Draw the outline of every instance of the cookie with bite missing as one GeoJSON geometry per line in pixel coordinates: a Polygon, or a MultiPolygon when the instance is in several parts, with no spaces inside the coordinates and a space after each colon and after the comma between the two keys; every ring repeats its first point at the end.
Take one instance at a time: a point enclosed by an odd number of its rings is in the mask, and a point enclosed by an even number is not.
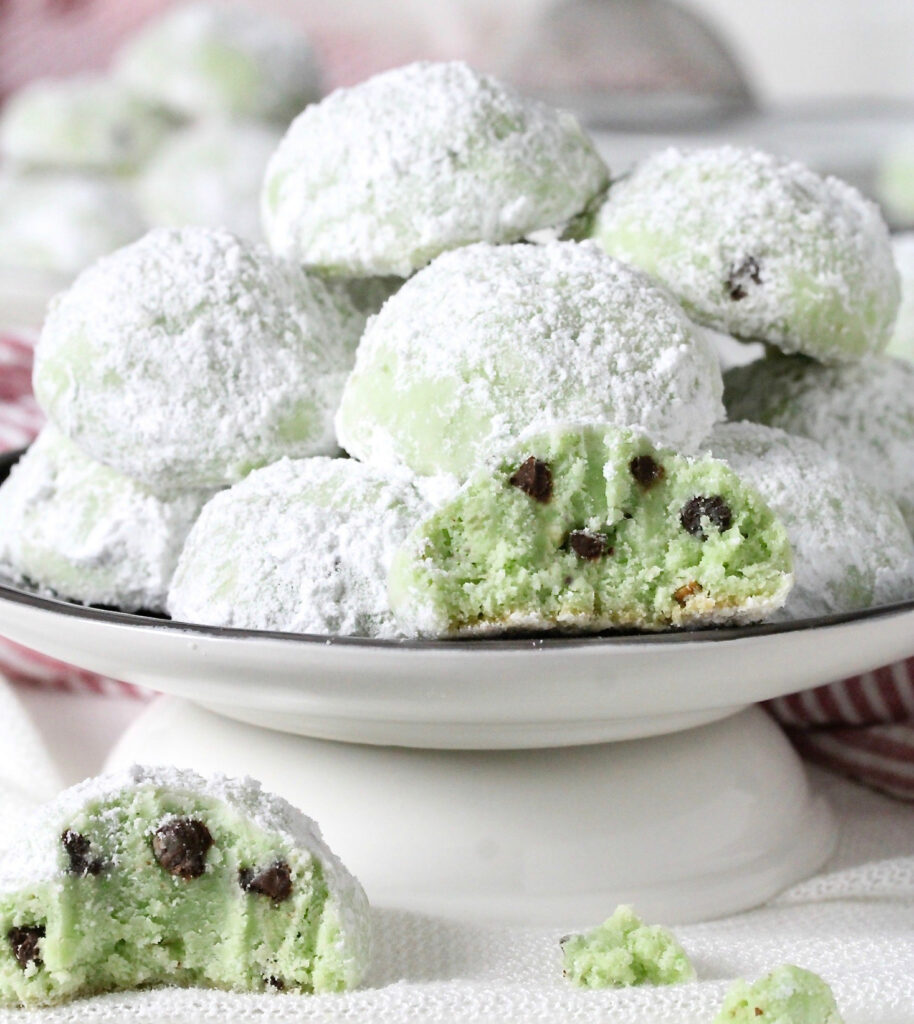
{"type": "Polygon", "coordinates": [[[726,146],[693,150],[666,149],[647,158],[631,174],[613,185],[592,226],[591,235],[612,255],[642,269],[664,282],[695,321],[744,340],[760,340],[828,362],[848,362],[885,349],[899,302],[899,283],[886,226],[877,207],[846,183],[830,176],[823,178],[802,165],[758,151],[726,146]]]}
{"type": "Polygon", "coordinates": [[[723,463],[708,457],[691,458],[663,449],[630,432],[603,425],[571,425],[527,436],[479,469],[457,494],[419,524],[398,552],[388,577],[391,605],[404,633],[432,637],[495,634],[511,631],[593,632],[613,628],[650,630],[763,620],[784,604],[792,584],[792,556],[784,528],[758,494],[723,463]]]}
{"type": "Polygon", "coordinates": [[[137,767],[89,780],[66,791],[37,815],[23,840],[0,857],[0,1004],[38,1006],[108,991],[162,984],[254,991],[332,992],[354,987],[365,973],[370,939],[367,902],[362,888],[323,842],[316,824],[281,798],[264,793],[257,782],[219,776],[206,780],[191,772],[168,768],[137,767]]]}

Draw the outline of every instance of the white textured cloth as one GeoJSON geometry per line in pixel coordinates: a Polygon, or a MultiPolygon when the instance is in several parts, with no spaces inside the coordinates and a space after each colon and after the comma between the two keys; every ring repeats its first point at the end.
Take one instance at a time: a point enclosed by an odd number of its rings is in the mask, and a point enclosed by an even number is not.
{"type": "MultiPolygon", "coordinates": [[[[832,987],[847,1024],[914,1024],[914,808],[816,770],[814,784],[827,795],[843,828],[838,850],[821,874],[792,887],[763,908],[733,917],[675,929],[698,970],[699,982],[668,988],[641,988],[617,991],[582,991],[571,987],[561,976],[558,941],[562,931],[537,928],[475,927],[398,911],[378,910],[374,913],[374,964],[364,988],[342,996],[238,995],[198,990],[163,989],[99,997],[44,1011],[0,1011],[0,1024],[209,1024],[332,1024],[458,1024],[710,1024],[733,977],[755,977],[778,964],[790,961],[821,974],[832,987]]],[[[57,776],[49,757],[10,688],[0,680],[0,841],[9,841],[16,829],[10,824],[31,797],[35,803],[52,795],[57,776]]],[[[582,928],[598,922],[577,922],[582,928]]]]}

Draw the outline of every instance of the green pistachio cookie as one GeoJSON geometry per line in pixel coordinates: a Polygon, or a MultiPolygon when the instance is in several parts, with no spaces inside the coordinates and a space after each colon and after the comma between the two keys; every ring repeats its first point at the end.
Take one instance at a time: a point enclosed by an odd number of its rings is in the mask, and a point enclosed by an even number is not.
{"type": "Polygon", "coordinates": [[[173,119],[160,109],[135,96],[118,83],[99,77],[86,76],[74,78],[37,80],[14,94],[7,102],[0,117],[0,151],[19,166],[113,172],[133,172],[150,156],[174,125],[173,119]]]}
{"type": "Polygon", "coordinates": [[[646,926],[629,905],[621,905],[603,924],[587,933],[566,936],[561,941],[564,975],[577,986],[591,988],[624,987],[638,985],[668,985],[695,980],[696,973],[687,955],[670,931],[658,925],[646,926]]]}
{"type": "Polygon", "coordinates": [[[740,979],[731,987],[713,1024],[843,1024],[830,987],[816,974],[793,965],[783,965],[752,984],[740,979]]]}
{"type": "Polygon", "coordinates": [[[138,182],[137,196],[150,225],[169,226],[198,225],[215,228],[225,228],[245,238],[259,240],[262,236],[259,196],[264,170],[281,137],[281,131],[272,124],[219,120],[202,121],[189,126],[165,142],[147,166],[138,182]]]}
{"type": "Polygon", "coordinates": [[[187,540],[169,594],[168,609],[173,619],[224,626],[304,633],[392,637],[398,632],[388,604],[386,578],[393,556],[415,523],[430,510],[407,478],[391,479],[352,459],[315,458],[283,461],[251,473],[245,480],[210,500],[187,540]]]}
{"type": "Polygon", "coordinates": [[[337,91],[307,109],[294,121],[268,167],[262,199],[265,230],[274,250],[323,273],[352,277],[391,275],[406,277],[444,251],[479,241],[502,243],[517,241],[540,229],[564,224],[591,204],[608,184],[608,170],[574,117],[520,96],[503,84],[460,63],[417,63],[382,73],[354,87],[337,91]]]}
{"type": "Polygon", "coordinates": [[[32,585],[61,597],[85,603],[108,605],[124,610],[163,611],[169,584],[185,539],[208,495],[198,492],[181,494],[169,499],[160,498],[132,480],[86,456],[51,426],[46,427],[0,487],[0,571],[16,581],[32,585]]]}
{"type": "Polygon", "coordinates": [[[613,256],[638,266],[666,284],[696,321],[741,339],[767,341],[787,351],[804,353],[826,362],[853,361],[886,347],[899,301],[899,286],[887,229],[877,207],[844,182],[760,152],[727,147],[689,151],[667,149],[648,158],[626,178],[613,185],[591,228],[592,236],[613,256]]]}
{"type": "Polygon", "coordinates": [[[403,285],[369,324],[359,346],[355,367],[346,384],[336,422],[338,441],[354,457],[388,470],[403,464],[419,475],[451,474],[464,480],[481,459],[512,441],[523,430],[556,422],[589,421],[636,427],[659,442],[694,450],[722,415],[720,369],[703,331],[695,328],[667,292],[644,275],[608,257],[592,243],[556,242],[545,245],[473,245],[441,256],[403,285]]]}
{"type": "Polygon", "coordinates": [[[295,27],[257,8],[239,3],[203,2],[177,5],[149,23],[125,44],[115,61],[114,74],[135,93],[189,118],[223,115],[268,120],[284,124],[321,95],[320,69],[312,48],[295,27]]]}
{"type": "Polygon", "coordinates": [[[162,984],[253,991],[335,992],[357,985],[365,970],[369,944],[368,907],[361,887],[323,842],[316,824],[279,797],[264,793],[254,780],[208,779],[175,768],[134,768],[89,780],[64,792],[31,821],[24,839],[0,856],[0,1004],[38,1006],[102,992],[162,984]]]}
{"type": "Polygon", "coordinates": [[[914,362],[914,231],[893,236],[892,243],[893,251],[901,282],[901,303],[886,354],[914,362]]]}
{"type": "Polygon", "coordinates": [[[670,627],[759,621],[783,606],[792,582],[792,559],[785,530],[754,489],[742,483],[725,464],[709,457],[690,458],[656,447],[640,436],[611,427],[570,425],[527,436],[480,468],[457,494],[420,523],[396,555],[389,578],[390,603],[404,633],[423,636],[449,636],[523,630],[597,631],[609,628],[660,630],[670,627]]]}
{"type": "Polygon", "coordinates": [[[332,419],[365,319],[341,288],[332,288],[259,246],[224,231],[195,227],[155,230],[84,271],[68,291],[53,300],[37,347],[34,375],[35,396],[51,421],[90,455],[161,493],[184,489],[215,489],[242,479],[251,469],[283,458],[335,452],[332,419]]]}
{"type": "Polygon", "coordinates": [[[755,487],[784,525],[794,554],[795,586],[777,617],[795,619],[849,611],[914,598],[914,542],[896,503],[889,495],[864,481],[837,457],[813,441],[753,422],[718,424],[708,441],[712,455],[728,463],[744,481],[755,487]]]}
{"type": "Polygon", "coordinates": [[[101,177],[53,172],[38,174],[7,174],[0,176],[0,268],[31,270],[69,277],[77,273],[96,259],[138,238],[147,228],[136,205],[120,183],[101,177]]]}
{"type": "Polygon", "coordinates": [[[914,364],[899,360],[873,357],[856,364],[828,367],[803,357],[777,355],[728,371],[725,377],[725,401],[730,419],[760,422],[816,441],[844,465],[873,486],[890,494],[897,502],[910,529],[914,530],[914,364]]]}

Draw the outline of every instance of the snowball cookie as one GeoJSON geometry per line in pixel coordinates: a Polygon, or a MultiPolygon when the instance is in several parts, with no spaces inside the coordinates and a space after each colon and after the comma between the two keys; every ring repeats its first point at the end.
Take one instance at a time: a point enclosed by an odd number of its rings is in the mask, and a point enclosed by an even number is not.
{"type": "Polygon", "coordinates": [[[722,414],[720,368],[705,336],[693,326],[667,292],[638,272],[610,258],[593,245],[568,242],[545,245],[471,246],[442,256],[403,285],[368,325],[336,419],[338,441],[352,456],[388,469],[400,463],[423,475],[450,473],[464,480],[477,463],[529,427],[570,420],[602,420],[622,426],[636,426],[656,440],[683,447],[697,447],[722,414]]]}
{"type": "Polygon", "coordinates": [[[564,976],[577,986],[591,988],[624,987],[644,984],[653,985],[668,985],[695,980],[696,972],[686,953],[670,931],[659,925],[645,925],[630,906],[620,905],[603,924],[586,933],[567,935],[561,941],[564,976]]]}
{"type": "Polygon", "coordinates": [[[708,442],[712,455],[726,462],[746,482],[755,487],[785,526],[794,554],[795,585],[778,618],[795,619],[838,613],[914,598],[914,541],[893,498],[864,482],[840,460],[813,441],[757,424],[743,422],[717,425],[708,442]]]}
{"type": "Polygon", "coordinates": [[[828,985],[816,974],[792,965],[785,965],[775,969],[752,985],[740,978],[732,985],[713,1024],[758,1024],[760,1018],[767,1024],[843,1024],[833,995],[828,985]]]}
{"type": "Polygon", "coordinates": [[[138,238],[146,227],[135,203],[122,186],[110,179],[72,174],[49,173],[37,175],[0,174],[0,268],[25,269],[71,277],[101,256],[138,238]]]}
{"type": "Polygon", "coordinates": [[[516,241],[537,230],[564,223],[586,208],[608,184],[608,169],[573,116],[522,97],[495,80],[458,62],[414,64],[380,74],[350,89],[339,90],[302,113],[293,123],[268,166],[263,193],[264,226],[273,249],[323,273],[353,277],[391,275],[406,277],[444,251],[478,241],[501,243],[516,241]]]}
{"type": "Polygon", "coordinates": [[[896,359],[872,358],[853,365],[826,367],[804,358],[776,355],[730,371],[725,376],[725,401],[730,419],[760,422],[816,441],[856,475],[892,496],[898,503],[909,527],[914,531],[914,365],[896,359]]]}
{"type": "Polygon", "coordinates": [[[0,1003],[41,1006],[108,991],[162,984],[260,992],[276,988],[305,993],[338,991],[355,986],[364,974],[369,948],[368,902],[359,884],[323,842],[316,824],[281,798],[267,793],[252,779],[203,778],[188,770],[136,767],[90,779],[66,791],[36,814],[21,842],[0,856],[0,1003]]]}
{"type": "Polygon", "coordinates": [[[389,576],[390,602],[406,635],[437,636],[496,633],[512,630],[592,632],[610,628],[661,630],[669,627],[751,622],[765,618],[784,604],[792,582],[791,554],[785,530],[757,493],[724,464],[709,457],[690,458],[654,446],[634,433],[603,425],[571,425],[525,437],[477,471],[460,491],[417,526],[395,557],[389,576]]]}
{"type": "Polygon", "coordinates": [[[896,264],[901,280],[901,303],[887,351],[888,354],[914,362],[914,231],[893,236],[892,245],[896,264]]]}
{"type": "Polygon", "coordinates": [[[899,286],[886,227],[877,207],[846,183],[758,151],[725,147],[690,151],[668,149],[648,158],[626,178],[613,186],[592,227],[592,235],[612,255],[641,268],[665,282],[696,321],[743,339],[768,341],[790,352],[803,352],[824,361],[851,361],[886,347],[899,301],[899,286]]]}
{"type": "Polygon", "coordinates": [[[161,110],[132,95],[119,83],[99,77],[84,76],[75,78],[37,80],[14,94],[7,102],[0,117],[0,149],[8,159],[24,166],[112,172],[132,172],[149,157],[173,126],[173,120],[161,110]]]}
{"type": "Polygon", "coordinates": [[[223,227],[245,238],[260,240],[262,236],[259,197],[265,166],[282,135],[278,128],[263,123],[210,120],[193,124],[166,141],[148,165],[138,183],[138,197],[149,224],[167,226],[200,225],[214,228],[223,227]]]}
{"type": "Polygon", "coordinates": [[[208,495],[192,492],[169,499],[158,498],[141,485],[84,455],[52,426],[46,426],[0,488],[0,570],[18,583],[37,587],[66,599],[115,607],[125,611],[163,611],[169,584],[185,539],[208,495]]]}
{"type": "Polygon", "coordinates": [[[882,205],[893,224],[909,226],[914,222],[914,135],[904,135],[893,140],[882,153],[877,155],[874,188],[875,196],[882,205]]]}
{"type": "Polygon", "coordinates": [[[177,620],[235,627],[305,633],[391,637],[398,634],[388,603],[386,581],[393,555],[418,520],[430,510],[407,478],[390,479],[351,459],[314,458],[282,461],[251,474],[247,479],[209,501],[187,542],[174,577],[168,603],[169,613],[177,620]]]}
{"type": "Polygon", "coordinates": [[[224,115],[276,121],[283,125],[321,95],[320,69],[310,45],[294,26],[246,5],[235,3],[197,2],[177,6],[146,25],[124,45],[115,62],[114,74],[136,93],[190,118],[224,115]]]}
{"type": "Polygon", "coordinates": [[[69,290],[53,300],[36,350],[34,386],[39,405],[62,431],[94,457],[162,493],[183,489],[214,489],[241,479],[252,469],[288,455],[303,456],[336,451],[332,419],[364,320],[341,290],[334,290],[259,246],[222,231],[193,227],[155,230],[84,271],[69,290]]]}

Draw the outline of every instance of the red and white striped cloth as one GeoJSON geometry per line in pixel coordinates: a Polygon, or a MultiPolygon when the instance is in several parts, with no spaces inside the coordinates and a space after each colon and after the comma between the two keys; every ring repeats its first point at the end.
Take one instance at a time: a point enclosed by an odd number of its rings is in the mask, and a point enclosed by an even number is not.
{"type": "MultiPolygon", "coordinates": [[[[914,801],[914,658],[863,675],[770,701],[767,707],[786,730],[803,756],[896,796],[914,801]]],[[[28,443],[40,428],[43,419],[30,391],[32,347],[27,339],[0,333],[0,450],[16,449],[28,443]]],[[[145,697],[149,694],[129,684],[103,678],[0,639],[0,671],[13,681],[101,695],[145,697]]]]}

